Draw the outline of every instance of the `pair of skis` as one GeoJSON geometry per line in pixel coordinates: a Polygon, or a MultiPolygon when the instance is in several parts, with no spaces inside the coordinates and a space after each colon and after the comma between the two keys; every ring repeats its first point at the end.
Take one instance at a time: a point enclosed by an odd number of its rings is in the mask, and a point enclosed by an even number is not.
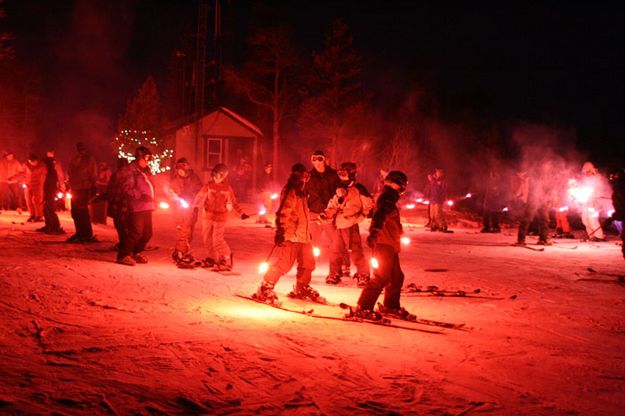
{"type": "Polygon", "coordinates": [[[337,306],[344,310],[350,310],[345,316],[325,315],[315,313],[314,308],[308,309],[297,309],[293,307],[288,307],[280,302],[266,302],[254,296],[250,296],[241,294],[236,294],[237,297],[288,312],[307,316],[313,318],[359,323],[369,324],[407,330],[434,334],[438,334],[442,333],[442,329],[465,329],[463,324],[459,324],[416,318],[412,320],[405,320],[409,324],[403,325],[396,324],[394,319],[401,319],[394,316],[390,319],[386,316],[379,320],[374,320],[366,319],[354,316],[355,307],[345,303],[333,304],[328,302],[320,303],[329,306],[337,306]],[[426,325],[431,328],[425,328],[426,325]]]}
{"type": "MultiPolygon", "coordinates": [[[[503,300],[507,298],[501,297],[489,296],[481,294],[481,289],[478,288],[468,292],[463,290],[451,290],[441,289],[437,286],[433,285],[422,287],[424,286],[419,286],[414,283],[409,283],[403,291],[403,293],[409,296],[416,296],[447,297],[470,298],[482,299],[499,300],[503,300]]],[[[508,298],[511,299],[516,299],[517,295],[513,295],[508,298]]]]}

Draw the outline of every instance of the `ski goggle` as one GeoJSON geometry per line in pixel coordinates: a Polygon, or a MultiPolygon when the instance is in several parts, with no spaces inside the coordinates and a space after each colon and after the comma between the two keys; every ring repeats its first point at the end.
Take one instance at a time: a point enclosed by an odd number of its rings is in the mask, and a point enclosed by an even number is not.
{"type": "Polygon", "coordinates": [[[312,156],[311,159],[312,162],[321,162],[325,161],[325,157],[320,155],[314,155],[316,156],[312,156]]]}

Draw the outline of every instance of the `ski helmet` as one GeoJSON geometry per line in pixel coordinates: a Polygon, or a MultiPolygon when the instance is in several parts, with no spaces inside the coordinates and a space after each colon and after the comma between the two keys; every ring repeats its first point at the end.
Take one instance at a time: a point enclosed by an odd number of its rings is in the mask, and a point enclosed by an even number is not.
{"type": "Polygon", "coordinates": [[[404,192],[406,188],[408,183],[408,179],[404,172],[398,171],[390,171],[387,175],[385,179],[386,180],[396,184],[400,187],[399,191],[400,193],[404,192]]]}
{"type": "Polygon", "coordinates": [[[213,168],[211,172],[211,176],[215,179],[218,180],[222,180],[226,178],[228,174],[228,168],[225,164],[221,163],[217,163],[213,168]]]}
{"type": "Polygon", "coordinates": [[[352,162],[343,162],[340,167],[338,171],[339,176],[342,176],[347,175],[350,181],[355,181],[356,177],[357,169],[357,167],[356,163],[352,162]]]}

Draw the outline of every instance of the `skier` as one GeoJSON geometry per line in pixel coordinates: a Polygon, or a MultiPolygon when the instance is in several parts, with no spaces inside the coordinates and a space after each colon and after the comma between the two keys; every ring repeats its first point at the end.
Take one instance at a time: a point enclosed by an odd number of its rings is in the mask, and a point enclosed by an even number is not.
{"type": "Polygon", "coordinates": [[[45,226],[36,230],[37,231],[56,235],[65,234],[65,232],[62,228],[57,214],[56,215],[55,203],[58,192],[64,193],[64,182],[62,172],[58,167],[53,157],[47,157],[43,160],[46,167],[46,175],[44,183],[44,207],[43,209],[45,221],[45,226]]]}
{"type": "Polygon", "coordinates": [[[128,233],[127,228],[127,222],[129,209],[128,196],[123,193],[124,175],[129,173],[129,167],[127,159],[119,158],[117,161],[117,170],[113,172],[108,182],[105,197],[107,201],[107,216],[111,217],[118,236],[118,241],[113,248],[118,251],[125,241],[128,233]]]}
{"type": "MultiPolygon", "coordinates": [[[[352,262],[356,265],[357,271],[353,277],[359,286],[364,286],[370,279],[369,265],[364,255],[360,234],[359,225],[369,214],[373,206],[373,198],[364,186],[356,181],[357,165],[353,162],[344,162],[338,171],[340,182],[335,195],[329,202],[324,212],[318,218],[325,223],[333,222],[336,226],[338,236],[335,240],[334,252],[342,253],[346,251],[350,253],[352,262]]],[[[335,265],[334,269],[338,269],[341,265],[335,265]]]]}
{"type": "Polygon", "coordinates": [[[313,247],[321,248],[322,236],[324,233],[328,241],[330,249],[329,258],[329,273],[326,279],[326,283],[335,284],[340,282],[343,272],[340,266],[345,253],[337,252],[332,249],[337,246],[336,241],[338,237],[337,231],[335,225],[331,223],[323,224],[319,224],[318,219],[319,215],[325,210],[329,201],[334,195],[339,184],[339,179],[336,171],[327,165],[324,152],[320,150],[316,150],[310,158],[313,166],[309,173],[311,177],[305,186],[305,192],[309,195],[308,200],[308,205],[310,212],[310,229],[313,247]]]}
{"type": "Polygon", "coordinates": [[[25,184],[24,193],[30,215],[26,222],[40,222],[44,220],[43,215],[43,190],[46,173],[46,169],[42,162],[39,161],[37,155],[31,153],[25,165],[26,172],[25,177],[25,184]]]}
{"type": "Polygon", "coordinates": [[[89,210],[88,206],[91,198],[95,196],[97,176],[97,168],[95,160],[88,152],[83,142],[77,142],[76,147],[78,153],[70,162],[68,172],[70,188],[72,194],[71,209],[71,213],[75,226],[75,234],[68,238],[66,242],[94,242],[98,240],[93,234],[89,210]]]}
{"type": "Polygon", "coordinates": [[[549,209],[554,198],[553,191],[551,187],[552,163],[548,160],[544,160],[534,171],[529,173],[527,181],[527,201],[525,205],[519,226],[517,238],[515,245],[525,245],[525,238],[527,234],[531,223],[535,216],[538,221],[538,225],[539,239],[537,244],[546,246],[553,245],[548,236],[549,228],[549,209]]]}
{"type": "Polygon", "coordinates": [[[180,266],[192,264],[194,260],[189,252],[194,230],[198,217],[198,209],[192,205],[198,193],[202,187],[202,182],[198,175],[194,172],[186,158],[182,157],[177,160],[175,167],[168,189],[169,194],[172,202],[176,227],[176,240],[175,247],[172,257],[175,263],[180,266]]]}
{"type": "Polygon", "coordinates": [[[400,294],[404,279],[399,260],[400,244],[400,239],[403,232],[397,203],[401,194],[405,191],[408,181],[406,175],[400,171],[390,171],[386,177],[384,191],[376,201],[372,220],[367,239],[367,245],[372,249],[373,255],[380,267],[374,270],[374,276],[363,289],[358,301],[358,306],[354,313],[356,317],[367,319],[378,320],[382,319],[382,314],[389,314],[404,319],[409,319],[415,316],[408,313],[400,304],[400,294]],[[374,311],[375,304],[383,289],[385,293],[383,304],[379,311],[374,311]]]}
{"type": "Polygon", "coordinates": [[[124,265],[133,266],[137,263],[145,264],[149,260],[142,254],[152,235],[152,213],[155,209],[154,194],[154,188],[149,178],[150,172],[148,165],[152,157],[150,150],[143,146],[139,146],[135,152],[135,160],[126,168],[121,185],[122,196],[127,199],[129,211],[126,223],[127,235],[125,239],[120,245],[117,257],[117,262],[124,265]]]}
{"type": "Polygon", "coordinates": [[[309,227],[310,223],[309,218],[308,197],[304,189],[310,177],[303,164],[298,163],[292,166],[290,177],[281,192],[280,203],[276,216],[276,230],[274,242],[279,249],[278,259],[271,265],[254,297],[268,303],[277,303],[278,299],[273,289],[280,277],[289,272],[297,259],[297,265],[296,284],[292,292],[287,296],[298,298],[307,298],[317,302],[324,303],[325,299],[320,296],[318,292],[309,285],[312,277],[312,272],[315,268],[315,262],[309,227]]]}
{"type": "Polygon", "coordinates": [[[453,231],[448,230],[444,210],[444,205],[446,201],[447,187],[447,182],[444,177],[443,169],[439,168],[436,168],[432,178],[430,190],[431,218],[431,232],[438,231],[446,233],[453,233],[453,231]]]}
{"type": "Polygon", "coordinates": [[[207,256],[204,260],[204,265],[218,271],[228,271],[232,269],[232,253],[224,237],[225,227],[229,212],[234,209],[243,221],[250,217],[243,212],[238,203],[233,190],[227,180],[228,174],[228,168],[225,164],[217,163],[211,171],[211,179],[202,188],[197,195],[193,205],[202,211],[202,234],[207,256]]]}

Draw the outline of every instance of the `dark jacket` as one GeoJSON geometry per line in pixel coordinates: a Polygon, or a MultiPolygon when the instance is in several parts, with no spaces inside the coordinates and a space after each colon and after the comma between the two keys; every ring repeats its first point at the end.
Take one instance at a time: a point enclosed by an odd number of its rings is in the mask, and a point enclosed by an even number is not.
{"type": "Polygon", "coordinates": [[[283,233],[285,240],[298,243],[309,243],[311,240],[309,228],[309,211],[306,193],[300,189],[301,183],[296,183],[290,179],[286,186],[281,191],[280,206],[276,214],[276,225],[279,232],[283,233]]]}
{"type": "Polygon", "coordinates": [[[396,205],[400,197],[399,192],[385,185],[383,192],[378,198],[376,202],[369,232],[376,240],[376,244],[381,244],[391,246],[396,253],[400,252],[400,239],[403,234],[399,210],[396,205]]]}
{"type": "Polygon", "coordinates": [[[327,165],[325,170],[322,174],[313,168],[310,172],[310,178],[305,187],[305,191],[308,195],[308,206],[311,213],[318,214],[322,213],[326,208],[329,201],[335,194],[337,187],[339,186],[340,180],[336,171],[327,165]]]}
{"type": "Polygon", "coordinates": [[[183,177],[175,173],[170,182],[169,190],[173,197],[178,197],[184,199],[187,203],[192,204],[197,194],[202,187],[202,182],[198,175],[193,170],[189,170],[187,176],[183,177]]]}
{"type": "Polygon", "coordinates": [[[127,175],[129,166],[124,166],[115,171],[111,176],[108,183],[106,193],[106,198],[108,202],[107,209],[107,215],[112,218],[123,218],[129,210],[128,199],[127,195],[125,195],[123,191],[124,179],[124,175],[127,175]]]}
{"type": "Polygon", "coordinates": [[[95,190],[97,179],[97,167],[95,159],[91,155],[85,154],[77,154],[70,162],[68,172],[70,188],[73,190],[95,190]]]}
{"type": "Polygon", "coordinates": [[[129,210],[131,212],[139,212],[152,211],[155,209],[154,192],[154,188],[149,178],[149,171],[145,171],[140,168],[136,162],[134,162],[127,167],[127,174],[124,175],[122,189],[123,189],[123,193],[127,198],[129,210]]]}

